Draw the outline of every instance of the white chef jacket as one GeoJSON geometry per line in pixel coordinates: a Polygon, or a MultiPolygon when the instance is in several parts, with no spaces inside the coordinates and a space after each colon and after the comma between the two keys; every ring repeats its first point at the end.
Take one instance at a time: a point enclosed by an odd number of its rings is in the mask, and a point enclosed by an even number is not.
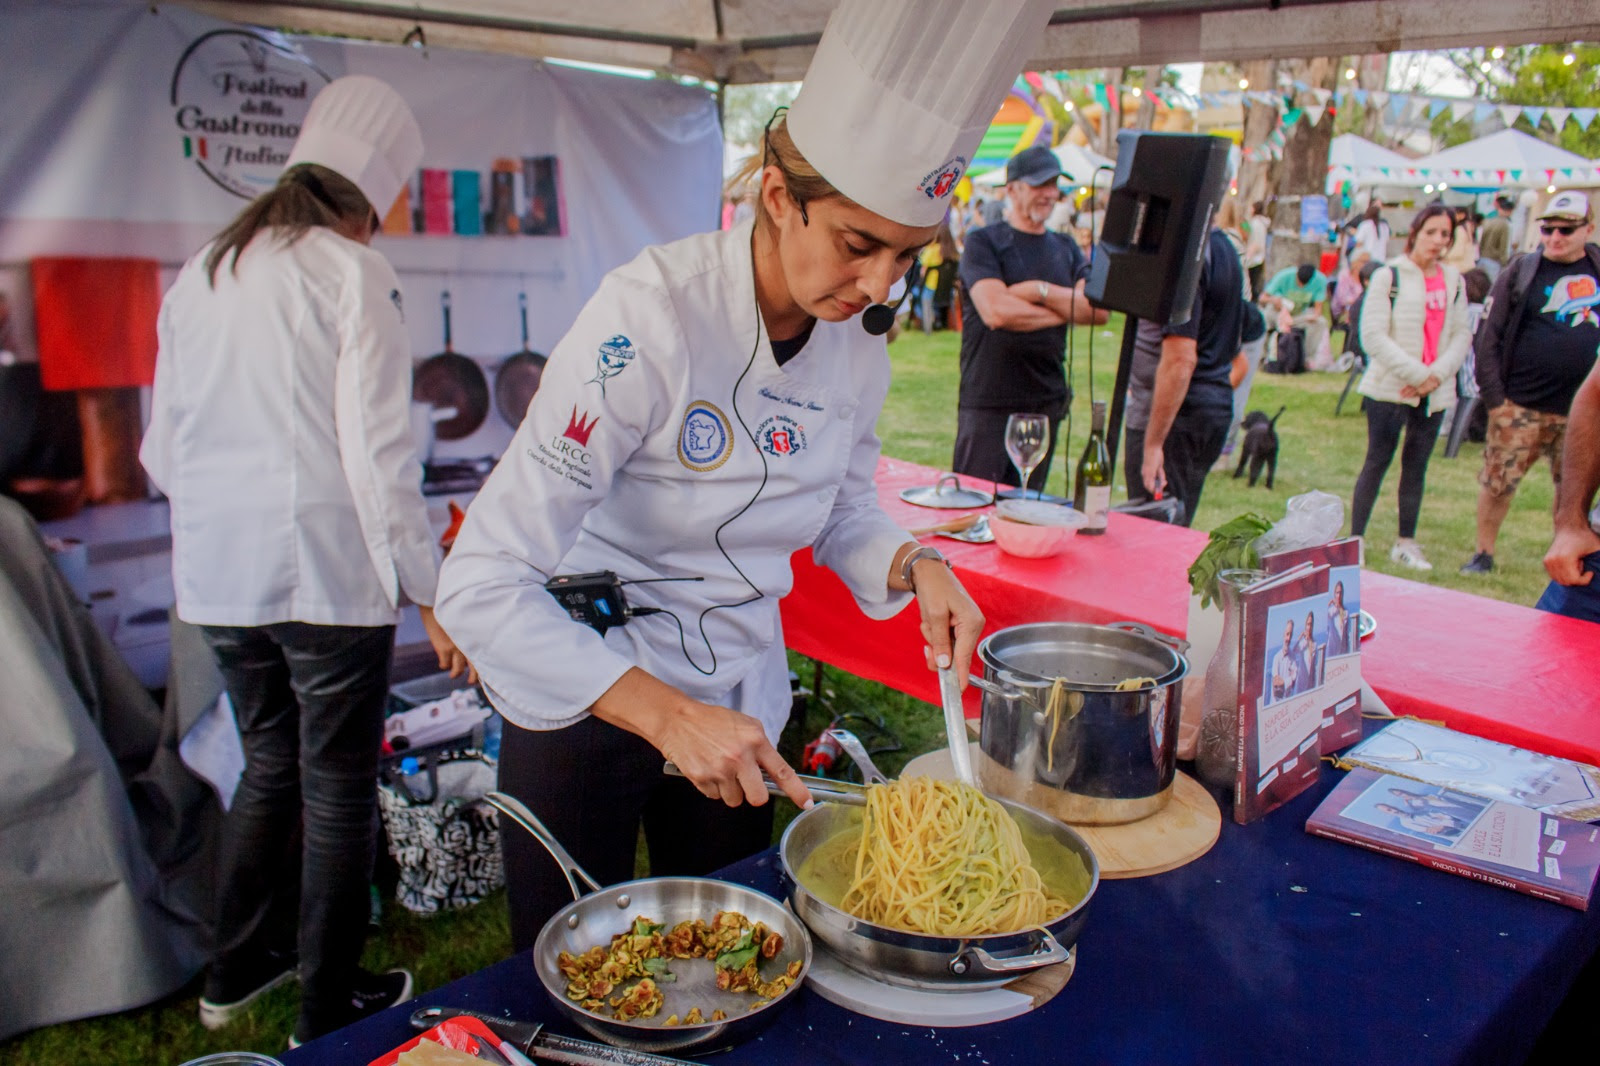
{"type": "Polygon", "coordinates": [[[315,226],[287,248],[270,231],[259,234],[239,257],[236,276],[227,258],[218,267],[214,290],[203,266],[208,247],[187,263],[162,302],[151,417],[139,455],[153,482],[170,498],[176,604],[179,617],[194,624],[261,625],[285,621],[362,626],[395,624],[401,593],[417,604],[432,605],[439,557],[427,519],[409,417],[412,370],[396,275],[379,252],[315,226]]]}
{"type": "Polygon", "coordinates": [[[511,445],[473,503],[440,576],[438,618],[477,668],[500,712],[523,728],[555,729],[576,721],[630,667],[637,666],[697,699],[753,714],[775,743],[791,704],[778,603],[792,585],[790,554],[812,544],[817,560],[839,574],[869,617],[888,618],[911,599],[886,587],[893,555],[910,537],[879,509],[872,479],[879,452],[875,424],[890,383],[885,341],[866,334],[858,321],[818,322],[802,351],[781,368],[775,361],[755,304],[749,224],[652,248],[607,276],[549,359],[539,389],[511,445]],[[639,617],[602,635],[570,618],[543,586],[552,575],[612,570],[623,579],[704,578],[627,586],[629,604],[673,612],[639,617]]]}

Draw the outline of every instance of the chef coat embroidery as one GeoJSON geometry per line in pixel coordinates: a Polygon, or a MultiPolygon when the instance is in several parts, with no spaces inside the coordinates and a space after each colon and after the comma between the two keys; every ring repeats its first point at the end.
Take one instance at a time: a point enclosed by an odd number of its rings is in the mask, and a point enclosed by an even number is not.
{"type": "Polygon", "coordinates": [[[678,446],[678,455],[681,463],[689,469],[700,472],[715,470],[725,463],[731,453],[732,445],[731,423],[719,408],[706,401],[697,400],[690,403],[686,409],[680,431],[678,446]]]}
{"type": "Polygon", "coordinates": [[[967,162],[964,157],[958,155],[927,174],[918,185],[929,199],[938,199],[948,195],[964,173],[967,162]]]}
{"type": "Polygon", "coordinates": [[[762,452],[775,457],[788,457],[806,448],[806,438],[803,427],[793,419],[785,415],[777,415],[768,418],[761,423],[755,435],[762,452]]]}
{"type": "Polygon", "coordinates": [[[596,367],[596,376],[585,383],[599,383],[604,396],[606,380],[620,373],[630,365],[638,353],[628,337],[618,334],[611,337],[599,346],[596,367]]]}
{"type": "Polygon", "coordinates": [[[389,295],[389,298],[396,308],[400,315],[402,322],[404,321],[404,315],[402,295],[398,289],[392,289],[389,295]]]}

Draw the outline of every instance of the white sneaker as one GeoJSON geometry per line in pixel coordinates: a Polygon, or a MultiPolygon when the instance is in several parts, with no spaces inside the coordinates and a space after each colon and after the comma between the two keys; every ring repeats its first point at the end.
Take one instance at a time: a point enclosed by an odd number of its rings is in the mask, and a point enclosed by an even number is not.
{"type": "Polygon", "coordinates": [[[1429,571],[1433,569],[1432,564],[1427,560],[1420,547],[1414,542],[1397,542],[1392,548],[1390,554],[1390,560],[1419,571],[1429,571]]]}

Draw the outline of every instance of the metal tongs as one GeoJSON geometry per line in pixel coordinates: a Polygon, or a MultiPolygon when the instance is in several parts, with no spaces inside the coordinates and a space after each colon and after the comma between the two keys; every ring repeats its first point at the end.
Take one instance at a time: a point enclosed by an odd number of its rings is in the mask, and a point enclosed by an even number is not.
{"type": "Polygon", "coordinates": [[[530,1055],[544,1061],[579,1066],[694,1066],[685,1060],[657,1054],[617,1047],[549,1032],[539,1023],[517,1021],[468,1010],[447,1007],[434,1006],[417,1009],[409,1018],[413,1029],[425,1031],[450,1018],[472,1017],[486,1024],[500,1042],[500,1047],[492,1047],[481,1041],[479,1045],[488,1055],[486,1061],[519,1066],[532,1066],[530,1055]]]}
{"type": "MultiPolygon", "coordinates": [[[[816,799],[856,806],[865,806],[868,786],[888,783],[888,778],[877,768],[860,739],[850,730],[835,727],[828,730],[824,734],[837,742],[841,748],[861,770],[866,785],[808,775],[797,775],[800,781],[806,785],[816,799]]],[[[770,777],[763,775],[763,783],[774,798],[787,795],[770,777]]],[[[669,761],[664,764],[664,772],[673,776],[686,776],[675,763],[669,761]]]]}

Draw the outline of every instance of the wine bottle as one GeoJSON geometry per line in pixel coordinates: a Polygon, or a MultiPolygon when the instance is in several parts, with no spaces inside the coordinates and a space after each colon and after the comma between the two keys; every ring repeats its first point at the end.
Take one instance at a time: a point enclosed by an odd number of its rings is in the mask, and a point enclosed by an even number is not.
{"type": "Polygon", "coordinates": [[[1076,469],[1074,493],[1074,507],[1088,516],[1089,522],[1079,531],[1084,534],[1102,534],[1106,532],[1111,490],[1111,470],[1108,450],[1105,441],[1106,404],[1100,400],[1092,403],[1091,433],[1076,469]]]}

